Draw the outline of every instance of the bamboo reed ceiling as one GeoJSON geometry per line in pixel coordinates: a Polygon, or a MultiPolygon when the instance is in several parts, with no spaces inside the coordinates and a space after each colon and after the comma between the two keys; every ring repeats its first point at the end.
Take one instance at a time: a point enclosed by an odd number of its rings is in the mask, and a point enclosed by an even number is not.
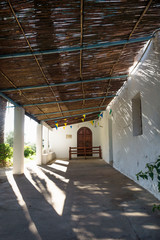
{"type": "Polygon", "coordinates": [[[152,36],[153,32],[160,27],[159,19],[160,17],[160,5],[159,1],[138,0],[69,0],[47,0],[24,0],[20,1],[16,0],[0,0],[0,29],[1,33],[0,42],[0,90],[7,98],[24,107],[25,111],[33,116],[38,120],[45,120],[51,127],[55,127],[55,120],[60,126],[64,126],[64,122],[71,124],[81,122],[83,114],[87,113],[85,121],[97,119],[100,111],[104,110],[127,79],[128,71],[133,64],[135,58],[147,40],[131,43],[97,48],[98,44],[136,39],[152,36]],[[60,49],[63,51],[50,54],[43,54],[35,55],[36,51],[56,50],[60,49]],[[70,48],[81,47],[81,50],[67,51],[62,50],[70,48]],[[83,50],[84,46],[95,45],[95,48],[83,50]],[[17,88],[31,86],[33,86],[29,89],[17,90],[17,88]],[[84,83],[83,81],[97,79],[97,81],[84,83]],[[32,56],[21,55],[24,53],[32,53],[32,56]],[[80,99],[79,101],[67,102],[69,100],[75,100],[80,99]],[[8,90],[12,88],[16,89],[13,92],[8,90]],[[102,78],[107,78],[106,80],[98,81],[102,78]],[[36,86],[43,86],[40,88],[33,88],[36,86]],[[50,84],[58,84],[55,86],[50,86],[50,84]],[[2,59],[2,55],[8,57],[2,59]],[[43,85],[49,85],[45,89],[43,85]],[[58,85],[60,83],[66,83],[63,85],[58,85]],[[68,81],[72,84],[67,85],[68,81]],[[3,93],[4,88],[7,91],[3,93]]]}

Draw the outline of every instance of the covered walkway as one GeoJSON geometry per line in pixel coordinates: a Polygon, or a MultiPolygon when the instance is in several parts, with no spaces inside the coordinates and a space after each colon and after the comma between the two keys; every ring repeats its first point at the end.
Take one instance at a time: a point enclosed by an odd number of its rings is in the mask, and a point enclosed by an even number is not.
{"type": "Polygon", "coordinates": [[[0,179],[0,217],[1,221],[0,228],[0,239],[5,240],[38,240],[69,240],[120,239],[126,240],[139,239],[144,240],[159,239],[160,233],[160,216],[156,213],[152,213],[151,209],[153,204],[158,202],[153,196],[129,179],[114,169],[102,160],[89,159],[87,160],[55,160],[52,164],[45,166],[28,166],[24,175],[12,175],[11,171],[6,171],[6,177],[1,174],[0,179]]]}

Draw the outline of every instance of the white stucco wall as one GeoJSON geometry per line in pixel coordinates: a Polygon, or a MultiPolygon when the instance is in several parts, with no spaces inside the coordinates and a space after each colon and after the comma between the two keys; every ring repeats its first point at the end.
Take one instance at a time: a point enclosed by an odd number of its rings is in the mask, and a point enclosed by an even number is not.
{"type": "MultiPolygon", "coordinates": [[[[142,170],[144,171],[146,163],[155,162],[160,154],[160,35],[157,34],[155,39],[152,42],[146,53],[141,61],[141,63],[137,70],[130,76],[124,88],[119,95],[110,106],[112,113],[110,116],[108,109],[103,120],[103,130],[100,130],[100,138],[103,154],[103,158],[109,163],[109,145],[107,141],[109,129],[108,128],[108,119],[112,115],[113,141],[113,166],[120,171],[135,181],[136,181],[136,173],[142,170]],[[142,120],[143,134],[138,136],[133,136],[132,113],[132,98],[139,92],[141,96],[142,114],[142,120]]],[[[158,192],[157,185],[154,181],[148,181],[141,179],[138,183],[147,189],[157,197],[160,199],[160,193],[158,192]]]]}
{"type": "Polygon", "coordinates": [[[99,126],[100,141],[100,145],[102,148],[102,157],[105,161],[109,163],[109,135],[108,120],[108,114],[105,110],[105,112],[103,112],[103,117],[100,121],[99,119],[99,124],[100,128],[99,126]]]}
{"type": "Polygon", "coordinates": [[[100,143],[99,138],[99,131],[97,125],[95,128],[95,124],[93,125],[89,122],[83,122],[81,123],[72,125],[72,128],[69,127],[71,126],[66,126],[64,131],[63,127],[59,127],[57,130],[55,129],[54,128],[52,132],[50,132],[50,143],[51,147],[55,153],[56,154],[56,158],[69,158],[69,147],[77,147],[77,131],[82,127],[89,127],[92,132],[92,145],[95,146],[99,146],[100,143]],[[72,138],[66,139],[66,135],[72,135],[72,138]]]}

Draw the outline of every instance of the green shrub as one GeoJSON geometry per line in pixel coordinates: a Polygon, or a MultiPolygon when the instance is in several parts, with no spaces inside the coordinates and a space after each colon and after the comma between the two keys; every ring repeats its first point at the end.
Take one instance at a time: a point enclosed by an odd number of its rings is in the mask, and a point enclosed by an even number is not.
{"type": "Polygon", "coordinates": [[[34,143],[28,143],[30,144],[26,144],[31,147],[31,148],[36,154],[36,144],[34,143]]]}
{"type": "Polygon", "coordinates": [[[30,146],[25,146],[24,149],[24,154],[25,158],[29,158],[36,153],[35,152],[30,146]]]}
{"type": "Polygon", "coordinates": [[[13,131],[9,131],[11,132],[7,133],[5,143],[7,143],[11,146],[9,147],[13,147],[14,131],[13,133],[13,131]]]}
{"type": "Polygon", "coordinates": [[[10,147],[9,144],[5,144],[3,143],[1,144],[0,145],[0,166],[2,167],[9,166],[13,163],[11,163],[11,159],[13,155],[13,148],[10,147]]]}

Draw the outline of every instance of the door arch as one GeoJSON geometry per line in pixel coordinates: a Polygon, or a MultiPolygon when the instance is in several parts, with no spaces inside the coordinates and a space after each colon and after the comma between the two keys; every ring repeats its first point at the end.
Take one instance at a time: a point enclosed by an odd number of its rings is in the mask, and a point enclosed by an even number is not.
{"type": "MultiPolygon", "coordinates": [[[[91,147],[92,150],[92,132],[89,128],[85,127],[83,127],[79,129],[77,133],[77,147],[84,147],[82,148],[86,147],[89,148],[87,147],[91,147]]],[[[78,151],[78,156],[82,156],[85,154],[81,153],[81,152],[82,151],[78,151]]],[[[92,154],[87,154],[88,156],[92,156],[92,154]]]]}

